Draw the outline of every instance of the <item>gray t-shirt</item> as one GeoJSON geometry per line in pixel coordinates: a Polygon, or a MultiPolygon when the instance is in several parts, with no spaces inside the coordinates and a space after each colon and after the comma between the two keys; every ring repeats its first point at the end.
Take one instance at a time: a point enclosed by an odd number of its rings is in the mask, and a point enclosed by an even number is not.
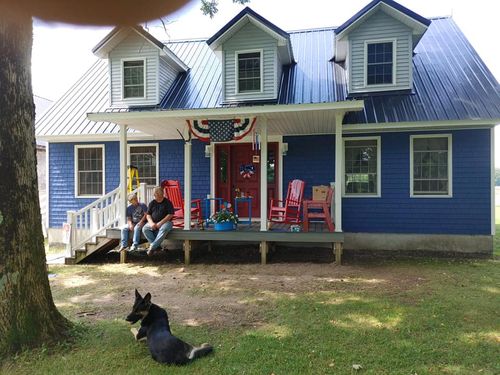
{"type": "Polygon", "coordinates": [[[140,203],[136,206],[132,205],[132,204],[127,207],[127,209],[126,213],[127,219],[131,219],[131,220],[134,225],[138,223],[142,218],[147,211],[147,207],[144,203],[140,203]]]}

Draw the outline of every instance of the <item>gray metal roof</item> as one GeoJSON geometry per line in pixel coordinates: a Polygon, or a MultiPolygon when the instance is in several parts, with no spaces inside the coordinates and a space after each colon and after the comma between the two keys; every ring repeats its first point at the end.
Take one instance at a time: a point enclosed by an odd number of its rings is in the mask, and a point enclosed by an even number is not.
{"type": "MultiPolygon", "coordinates": [[[[434,19],[415,50],[413,61],[414,90],[410,93],[369,94],[356,97],[365,100],[365,110],[348,114],[343,123],[422,122],[448,120],[483,120],[500,119],[500,88],[499,84],[451,18],[434,19]]],[[[322,103],[348,100],[345,68],[330,60],[333,55],[335,28],[313,30],[291,32],[290,36],[296,63],[284,68],[279,90],[278,104],[322,103]]],[[[108,77],[107,60],[97,61],[85,75],[60,99],[49,110],[37,123],[37,136],[43,136],[117,133],[118,126],[107,123],[88,121],[85,114],[91,112],[118,111],[109,109],[108,77]]],[[[156,110],[193,109],[215,108],[223,106],[222,99],[221,63],[204,40],[164,43],[191,69],[185,73],[180,73],[156,110]]]]}

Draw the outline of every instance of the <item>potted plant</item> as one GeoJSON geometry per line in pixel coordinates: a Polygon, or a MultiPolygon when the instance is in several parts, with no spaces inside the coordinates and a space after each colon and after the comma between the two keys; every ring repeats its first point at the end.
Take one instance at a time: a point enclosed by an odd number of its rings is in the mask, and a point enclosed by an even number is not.
{"type": "Polygon", "coordinates": [[[222,206],[221,210],[215,213],[211,218],[214,225],[216,231],[225,231],[234,230],[238,221],[238,217],[232,212],[227,209],[226,206],[222,206]]]}

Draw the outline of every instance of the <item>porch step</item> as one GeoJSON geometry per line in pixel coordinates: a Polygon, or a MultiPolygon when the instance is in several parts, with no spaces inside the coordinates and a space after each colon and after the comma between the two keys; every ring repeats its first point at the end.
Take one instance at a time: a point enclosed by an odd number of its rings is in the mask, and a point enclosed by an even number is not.
{"type": "Polygon", "coordinates": [[[91,242],[86,243],[84,248],[79,249],[75,250],[75,257],[65,258],[65,264],[77,264],[88,258],[90,255],[102,252],[106,252],[117,246],[119,242],[119,239],[111,238],[104,236],[96,236],[96,240],[91,242]]]}

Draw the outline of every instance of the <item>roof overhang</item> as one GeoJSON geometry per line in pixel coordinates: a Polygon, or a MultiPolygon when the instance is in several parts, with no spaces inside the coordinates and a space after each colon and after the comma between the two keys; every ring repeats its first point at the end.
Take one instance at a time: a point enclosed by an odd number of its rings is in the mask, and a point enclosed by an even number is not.
{"type": "Polygon", "coordinates": [[[234,35],[242,28],[249,23],[255,26],[273,38],[277,40],[278,49],[284,65],[288,65],[294,62],[293,52],[290,40],[289,34],[276,26],[249,8],[247,7],[230,21],[212,37],[207,40],[207,43],[213,51],[217,51],[221,50],[223,43],[230,39],[234,35]]]}
{"type": "Polygon", "coordinates": [[[424,34],[431,22],[429,19],[425,18],[395,2],[391,0],[374,0],[347,21],[336,29],[335,44],[335,61],[344,61],[348,50],[348,34],[352,31],[378,11],[382,11],[407,26],[412,30],[414,47],[424,34]]]}
{"type": "Polygon", "coordinates": [[[139,26],[125,26],[123,27],[116,27],[95,46],[92,51],[96,56],[102,59],[108,58],[109,53],[127,37],[134,32],[143,38],[159,50],[160,55],[165,57],[179,72],[185,72],[190,68],[167,47],[161,42],[155,38],[141,27],[139,26]]]}
{"type": "Polygon", "coordinates": [[[362,100],[341,101],[343,102],[284,105],[268,105],[245,107],[220,108],[185,110],[161,110],[153,111],[88,113],[87,118],[92,121],[104,121],[126,126],[152,136],[158,139],[179,139],[179,132],[186,128],[186,120],[223,119],[228,119],[246,117],[257,117],[257,124],[263,119],[267,120],[268,135],[294,135],[331,134],[335,133],[336,118],[340,115],[343,117],[347,112],[364,110],[364,104],[362,100]]]}

